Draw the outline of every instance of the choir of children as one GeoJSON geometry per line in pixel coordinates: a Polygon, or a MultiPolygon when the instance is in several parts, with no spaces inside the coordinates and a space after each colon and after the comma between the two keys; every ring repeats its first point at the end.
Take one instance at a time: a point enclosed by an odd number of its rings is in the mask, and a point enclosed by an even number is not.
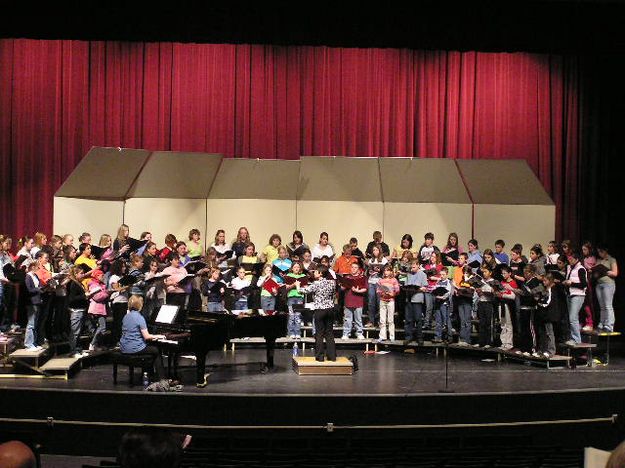
{"type": "Polygon", "coordinates": [[[326,231],[320,234],[319,242],[310,250],[300,230],[293,233],[291,242],[283,247],[280,235],[274,233],[259,254],[246,227],[241,227],[233,243],[226,243],[226,232],[218,229],[214,242],[203,257],[198,228],[188,232],[189,247],[169,233],[160,252],[147,231],[140,242],[131,238],[129,226],[122,225],[112,246],[110,236],[103,236],[99,246],[92,245],[90,233],[82,233],[78,250],[73,245],[73,235],[53,236],[49,244],[43,233],[21,239],[14,256],[10,237],[0,234],[0,330],[15,329],[18,321],[25,327],[25,347],[34,348],[45,345],[47,337],[67,336],[73,353],[83,354],[77,339],[83,326],[92,331],[90,351],[100,346],[107,314],[114,316],[112,335],[117,342],[130,296],[144,297],[143,314],[148,318],[164,302],[211,312],[261,310],[265,313],[284,312],[289,314],[287,337],[300,338],[304,302],[312,300],[323,304],[324,320],[314,319],[327,336],[331,314],[329,286],[323,283],[323,300],[308,296],[318,290],[315,281],[334,282],[332,306],[340,304],[337,317],[342,316],[343,338],[364,339],[364,326],[380,326],[379,341],[396,340],[395,324],[404,319],[405,343],[424,343],[424,329],[434,329],[434,342],[453,341],[456,322],[459,346],[493,347],[546,357],[556,353],[556,343],[573,345],[581,341],[580,331],[591,331],[596,322],[598,330],[613,331],[615,318],[612,303],[619,266],[606,247],[586,244],[577,252],[569,241],[549,242],[545,253],[540,245],[532,246],[526,259],[519,244],[506,253],[504,240],[497,240],[493,250],[480,251],[477,239],[470,239],[463,253],[456,233],[451,233],[442,251],[435,245],[433,233],[426,233],[421,247],[413,246],[413,237],[407,233],[391,252],[378,230],[362,255],[356,238],[349,239],[338,257],[326,231]],[[478,340],[472,340],[472,318],[478,317],[478,340]]]}

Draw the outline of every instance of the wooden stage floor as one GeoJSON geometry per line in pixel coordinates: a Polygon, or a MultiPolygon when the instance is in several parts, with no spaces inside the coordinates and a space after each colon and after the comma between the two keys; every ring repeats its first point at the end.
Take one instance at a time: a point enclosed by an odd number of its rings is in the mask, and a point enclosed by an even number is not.
{"type": "MultiPolygon", "coordinates": [[[[397,350],[384,354],[364,355],[361,349],[338,349],[339,356],[356,356],[360,369],[351,376],[313,376],[297,375],[292,368],[291,349],[278,349],[275,356],[276,368],[266,375],[259,371],[265,352],[261,349],[239,347],[236,352],[210,352],[208,359],[208,384],[204,389],[193,386],[194,372],[192,360],[183,358],[180,373],[184,393],[200,394],[305,395],[399,395],[436,393],[445,388],[445,361],[442,352],[437,357],[433,350],[419,350],[413,355],[397,350]]],[[[615,388],[625,388],[625,358],[613,355],[609,366],[587,367],[581,364],[575,369],[560,367],[549,369],[506,360],[500,362],[492,355],[451,350],[448,359],[448,389],[464,394],[485,393],[551,392],[615,388]]],[[[120,367],[118,384],[114,385],[112,379],[112,365],[95,363],[90,367],[85,367],[68,380],[26,379],[0,379],[0,390],[17,388],[119,392],[142,392],[141,386],[129,387],[126,367],[120,367]]],[[[140,375],[137,369],[134,382],[140,382],[140,375]]],[[[304,355],[312,356],[311,350],[307,349],[304,355]]]]}

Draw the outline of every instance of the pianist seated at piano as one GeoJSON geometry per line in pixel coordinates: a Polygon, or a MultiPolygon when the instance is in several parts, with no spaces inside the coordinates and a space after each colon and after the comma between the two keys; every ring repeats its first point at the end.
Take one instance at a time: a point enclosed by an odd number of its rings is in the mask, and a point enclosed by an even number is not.
{"type": "Polygon", "coordinates": [[[121,353],[129,355],[148,355],[153,358],[153,363],[154,369],[153,380],[157,380],[164,376],[159,350],[156,346],[148,345],[147,341],[153,341],[161,339],[165,339],[165,335],[153,335],[149,333],[146,321],[141,312],[143,305],[143,297],[132,295],[128,301],[128,311],[124,317],[122,323],[122,335],[120,341],[120,349],[121,353]]]}

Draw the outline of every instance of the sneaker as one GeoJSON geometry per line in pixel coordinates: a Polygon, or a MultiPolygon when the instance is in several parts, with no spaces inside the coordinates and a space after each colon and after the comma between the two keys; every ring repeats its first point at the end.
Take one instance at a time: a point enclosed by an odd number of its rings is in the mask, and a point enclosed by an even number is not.
{"type": "Polygon", "coordinates": [[[470,346],[469,343],[462,341],[457,342],[458,346],[460,346],[465,347],[470,346]]]}
{"type": "Polygon", "coordinates": [[[541,354],[544,356],[542,357],[546,357],[544,358],[548,359],[552,356],[551,355],[549,352],[545,352],[541,354]]]}
{"type": "Polygon", "coordinates": [[[542,357],[541,354],[537,353],[539,352],[534,352],[530,355],[533,357],[538,358],[542,357]]]}
{"type": "Polygon", "coordinates": [[[514,353],[518,355],[523,355],[524,353],[520,350],[516,350],[514,353]]]}
{"type": "Polygon", "coordinates": [[[96,349],[95,345],[91,344],[90,343],[88,351],[91,352],[97,351],[96,350],[96,349]]]}
{"type": "Polygon", "coordinates": [[[477,344],[473,344],[472,347],[477,348],[481,347],[480,346],[479,343],[475,343],[477,344]]]}
{"type": "Polygon", "coordinates": [[[487,344],[485,346],[484,344],[484,349],[489,349],[493,346],[487,344]]]}
{"type": "Polygon", "coordinates": [[[594,330],[592,326],[588,325],[587,325],[582,328],[582,331],[587,332],[593,332],[593,330],[594,330]]]}
{"type": "Polygon", "coordinates": [[[349,339],[349,336],[347,335],[342,335],[341,339],[345,340],[349,339]]]}
{"type": "Polygon", "coordinates": [[[440,338],[434,338],[433,340],[432,338],[432,343],[442,343],[443,340],[440,338]]]}
{"type": "Polygon", "coordinates": [[[87,351],[82,351],[81,354],[82,357],[86,357],[89,356],[89,352],[87,351]]]}
{"type": "Polygon", "coordinates": [[[366,337],[362,334],[358,334],[356,338],[359,340],[364,340],[365,338],[366,337]]]}
{"type": "Polygon", "coordinates": [[[570,346],[575,346],[578,344],[573,340],[569,340],[565,342],[565,345],[570,346]]]}
{"type": "Polygon", "coordinates": [[[83,353],[81,352],[77,352],[73,354],[72,357],[76,359],[79,359],[83,357],[83,353]]]}
{"type": "Polygon", "coordinates": [[[526,357],[530,357],[532,355],[528,352],[523,352],[522,355],[526,357]]]}

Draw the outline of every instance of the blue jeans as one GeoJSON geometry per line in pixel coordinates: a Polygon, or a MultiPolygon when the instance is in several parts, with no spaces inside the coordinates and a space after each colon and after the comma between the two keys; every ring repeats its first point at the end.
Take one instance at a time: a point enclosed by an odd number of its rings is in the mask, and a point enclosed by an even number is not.
{"type": "Polygon", "coordinates": [[[207,305],[207,312],[223,312],[223,303],[221,302],[208,302],[207,305]]]}
{"type": "Polygon", "coordinates": [[[435,300],[433,295],[429,292],[424,293],[425,303],[425,314],[424,323],[425,327],[430,328],[432,320],[434,305],[435,300]]]}
{"type": "Polygon", "coordinates": [[[423,314],[424,304],[420,303],[406,302],[405,309],[405,339],[412,342],[415,338],[419,342],[423,342],[423,314]]]}
{"type": "Polygon", "coordinates": [[[85,309],[70,309],[70,330],[69,339],[70,353],[75,353],[81,351],[77,346],[78,341],[84,320],[85,309]]]}
{"type": "Polygon", "coordinates": [[[40,305],[29,305],[26,307],[28,320],[25,334],[25,338],[24,342],[25,348],[34,348],[36,341],[36,330],[35,326],[38,315],[40,309],[40,305]]]}
{"type": "Polygon", "coordinates": [[[295,335],[296,336],[301,336],[301,312],[294,310],[293,305],[299,304],[303,304],[303,297],[289,297],[287,300],[288,309],[289,313],[288,315],[287,334],[289,336],[295,335]]]}
{"type": "Polygon", "coordinates": [[[343,328],[343,336],[349,336],[352,330],[352,325],[354,325],[357,335],[363,335],[362,311],[362,307],[352,308],[344,307],[343,328]]]}
{"type": "Polygon", "coordinates": [[[458,310],[460,326],[459,336],[459,340],[466,343],[471,344],[471,330],[472,308],[472,303],[466,300],[460,299],[458,302],[458,310]]]}
{"type": "Polygon", "coordinates": [[[443,327],[446,326],[447,330],[446,335],[449,340],[452,336],[452,326],[449,312],[449,308],[447,303],[437,304],[435,311],[435,339],[441,339],[442,335],[443,327]]]}
{"type": "Polygon", "coordinates": [[[89,314],[89,324],[90,330],[94,330],[92,339],[89,346],[95,347],[98,343],[99,339],[101,335],[106,329],[106,316],[89,314]]]}
{"type": "Polygon", "coordinates": [[[378,321],[378,307],[379,299],[377,295],[377,284],[368,284],[368,314],[369,320],[372,324],[376,324],[378,321]]]}
{"type": "Polygon", "coordinates": [[[275,304],[276,300],[274,296],[261,296],[260,300],[261,302],[261,307],[263,311],[267,311],[267,310],[271,311],[275,310],[275,304]]]}
{"type": "Polygon", "coordinates": [[[569,296],[568,301],[569,319],[571,335],[571,339],[577,343],[581,342],[580,328],[579,313],[584,302],[585,296],[580,295],[578,296],[569,296]]]}
{"type": "Polygon", "coordinates": [[[613,305],[613,299],[615,292],[615,283],[596,283],[595,290],[600,308],[600,320],[599,325],[604,329],[608,331],[613,331],[615,319],[613,305]]]}

